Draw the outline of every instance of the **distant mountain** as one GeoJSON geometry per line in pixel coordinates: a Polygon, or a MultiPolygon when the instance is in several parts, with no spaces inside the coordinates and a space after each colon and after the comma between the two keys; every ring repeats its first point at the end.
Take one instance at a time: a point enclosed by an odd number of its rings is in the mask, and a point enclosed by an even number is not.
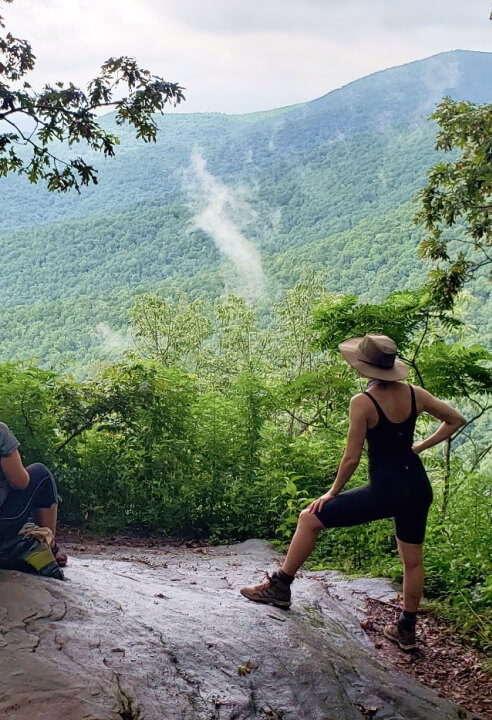
{"type": "Polygon", "coordinates": [[[44,362],[62,366],[69,359],[78,362],[101,355],[97,323],[104,322],[114,328],[123,327],[132,293],[151,288],[185,287],[191,294],[211,297],[239,287],[265,304],[295,282],[308,266],[324,271],[329,288],[378,299],[394,289],[416,284],[424,273],[415,253],[422,231],[411,222],[415,211],[412,200],[425,181],[426,170],[438,159],[432,147],[435,129],[427,117],[444,95],[479,102],[492,101],[492,53],[453,51],[370,75],[311,102],[266,112],[232,116],[210,113],[159,117],[160,134],[157,144],[145,145],[135,140],[128,129],[115,128],[111,114],[103,121],[122,138],[116,159],[104,161],[95,157],[100,183],[77,194],[59,196],[28,184],[25,178],[9,177],[0,181],[0,247],[4,268],[0,281],[0,334],[3,359],[36,355],[44,362]]]}

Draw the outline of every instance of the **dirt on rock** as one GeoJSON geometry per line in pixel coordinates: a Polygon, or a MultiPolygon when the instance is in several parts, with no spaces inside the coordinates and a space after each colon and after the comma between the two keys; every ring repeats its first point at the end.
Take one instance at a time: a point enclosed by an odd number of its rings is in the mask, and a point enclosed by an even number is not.
{"type": "Polygon", "coordinates": [[[66,546],[71,554],[66,583],[13,572],[0,571],[0,651],[3,657],[0,678],[0,717],[9,720],[252,720],[258,718],[280,720],[359,720],[367,716],[382,720],[471,720],[473,715],[383,660],[360,625],[367,597],[384,601],[395,595],[395,587],[383,580],[345,580],[335,573],[304,573],[296,583],[290,612],[249,602],[238,593],[241,586],[262,580],[263,571],[274,569],[278,559],[267,542],[253,540],[227,547],[146,546],[106,544],[104,549],[85,541],[66,546]]]}

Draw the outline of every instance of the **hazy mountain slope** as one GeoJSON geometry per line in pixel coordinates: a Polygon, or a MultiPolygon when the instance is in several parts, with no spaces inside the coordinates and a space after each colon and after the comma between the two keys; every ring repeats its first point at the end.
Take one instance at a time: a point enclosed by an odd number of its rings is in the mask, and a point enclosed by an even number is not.
{"type": "MultiPolygon", "coordinates": [[[[44,361],[60,362],[65,348],[77,360],[91,355],[97,335],[94,324],[100,313],[90,314],[91,298],[109,323],[121,324],[122,312],[111,310],[111,297],[129,299],[133,292],[152,287],[185,286],[196,294],[218,295],[235,275],[211,238],[197,226],[197,219],[206,208],[214,234],[221,222],[226,235],[241,232],[260,252],[270,297],[294,282],[305,264],[325,269],[329,288],[380,298],[385,292],[417,282],[422,270],[415,253],[421,230],[413,225],[411,200],[425,181],[425,171],[437,160],[433,148],[434,127],[426,118],[444,94],[484,103],[492,98],[492,53],[454,51],[371,75],[306,104],[236,117],[218,114],[168,115],[159,119],[161,131],[157,145],[138,143],[127,129],[117,129],[122,141],[116,158],[106,161],[96,158],[100,171],[100,185],[66,196],[53,195],[19,177],[1,179],[0,248],[5,265],[0,281],[2,357],[38,355],[44,361]],[[9,332],[14,321],[27,316],[32,316],[43,326],[44,342],[41,352],[28,330],[21,342],[9,332]],[[73,329],[64,317],[78,317],[78,327],[86,340],[74,344],[73,329]]],[[[104,120],[112,128],[112,115],[104,120]]]]}

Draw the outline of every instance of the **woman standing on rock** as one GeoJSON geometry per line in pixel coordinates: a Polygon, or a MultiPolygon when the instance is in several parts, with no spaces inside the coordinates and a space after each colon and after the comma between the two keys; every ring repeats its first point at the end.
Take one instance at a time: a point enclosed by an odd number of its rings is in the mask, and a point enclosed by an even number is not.
{"type": "Polygon", "coordinates": [[[64,567],[67,563],[67,556],[60,551],[54,539],[56,534],[58,499],[57,490],[53,476],[47,467],[40,462],[24,467],[18,448],[20,444],[6,424],[0,422],[0,542],[15,537],[27,521],[32,517],[39,526],[49,528],[53,534],[52,551],[59,567],[64,567]]]}
{"type": "Polygon", "coordinates": [[[409,374],[407,365],[396,358],[397,346],[388,336],[367,334],[364,338],[354,338],[339,344],[340,351],[347,362],[369,380],[367,390],[353,397],[350,404],[350,424],[346,448],[332,488],[301,512],[297,528],[282,567],[260,585],[242,588],[241,593],[250,600],[286,608],[292,603],[290,586],[297,571],[313,551],[319,532],[325,528],[350,526],[390,517],[394,520],[399,555],[404,567],[403,592],[403,609],[396,624],[385,627],[385,636],[398,644],[401,649],[410,650],[416,647],[415,634],[416,614],[422,594],[424,577],[422,550],[428,510],[432,501],[432,489],[418,453],[449,438],[465,421],[461,414],[423,389],[400,382],[409,374]],[[346,492],[340,492],[358,467],[365,438],[367,439],[369,462],[369,484],[346,492]],[[423,411],[442,421],[441,425],[430,437],[414,446],[413,439],[416,418],[423,411]]]}

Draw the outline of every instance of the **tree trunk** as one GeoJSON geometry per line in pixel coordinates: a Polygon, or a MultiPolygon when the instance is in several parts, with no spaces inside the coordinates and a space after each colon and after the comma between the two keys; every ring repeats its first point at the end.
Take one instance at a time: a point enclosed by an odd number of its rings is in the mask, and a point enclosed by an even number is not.
{"type": "Polygon", "coordinates": [[[447,438],[445,445],[445,466],[444,477],[443,490],[442,511],[442,515],[444,519],[447,509],[449,499],[450,481],[450,476],[451,468],[450,470],[451,452],[451,438],[447,438]]]}

